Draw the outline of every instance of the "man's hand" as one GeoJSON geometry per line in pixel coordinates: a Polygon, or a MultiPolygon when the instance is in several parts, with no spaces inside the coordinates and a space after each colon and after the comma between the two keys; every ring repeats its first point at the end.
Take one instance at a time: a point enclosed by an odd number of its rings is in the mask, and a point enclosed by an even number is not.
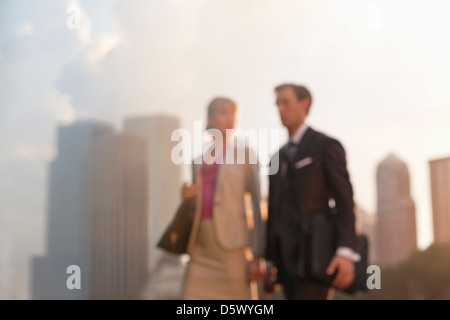
{"type": "Polygon", "coordinates": [[[326,273],[331,276],[337,269],[337,274],[332,284],[335,288],[342,290],[350,286],[354,279],[354,262],[350,259],[346,257],[335,255],[327,268],[326,273]]]}
{"type": "Polygon", "coordinates": [[[275,292],[279,290],[280,290],[281,286],[278,282],[278,271],[276,267],[270,262],[266,262],[266,271],[264,276],[262,286],[263,284],[263,292],[266,299],[270,299],[275,292]]]}

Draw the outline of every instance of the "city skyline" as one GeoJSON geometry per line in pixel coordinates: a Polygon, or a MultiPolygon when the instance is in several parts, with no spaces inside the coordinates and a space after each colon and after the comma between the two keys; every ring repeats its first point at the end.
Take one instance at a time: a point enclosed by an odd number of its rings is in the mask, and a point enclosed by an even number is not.
{"type": "MultiPolygon", "coordinates": [[[[131,130],[133,122],[137,122],[143,124],[148,123],[149,120],[155,124],[157,123],[159,127],[161,127],[159,121],[153,122],[157,119],[170,119],[176,122],[176,118],[166,115],[159,113],[155,114],[148,114],[146,115],[142,114],[139,118],[138,116],[130,117],[124,119],[124,123],[129,123],[122,128],[124,133],[123,134],[129,133],[133,137],[139,137],[139,134],[137,134],[131,130]]],[[[64,132],[65,128],[70,129],[75,125],[75,129],[77,127],[93,124],[101,125],[104,128],[101,130],[107,130],[102,135],[106,138],[112,134],[117,134],[116,128],[104,121],[100,122],[95,120],[83,119],[85,120],[76,121],[73,123],[68,125],[64,125],[59,127],[62,132],[64,132]]],[[[377,228],[379,221],[379,212],[377,211],[374,213],[367,213],[363,208],[362,213],[366,219],[372,219],[376,217],[375,228],[377,228]]],[[[393,154],[389,154],[387,158],[383,160],[386,162],[397,162],[405,166],[407,165],[404,162],[397,159],[393,154]]],[[[375,255],[377,258],[376,263],[383,263],[383,259],[379,260],[380,254],[379,247],[380,245],[378,236],[375,236],[376,246],[377,253],[375,255]]],[[[58,145],[64,150],[68,150],[69,144],[65,143],[63,139],[59,139],[58,145]]],[[[165,280],[163,281],[169,281],[175,279],[179,276],[179,271],[172,271],[171,279],[165,280]]],[[[450,157],[443,158],[430,160],[430,162],[446,160],[450,159],[450,157]]],[[[62,158],[67,158],[67,151],[64,153],[58,153],[64,157],[62,158]]],[[[174,145],[173,141],[168,141],[167,145],[174,145]]],[[[171,148],[166,150],[165,154],[170,154],[171,148]]],[[[141,135],[141,139],[147,144],[146,140],[141,135]]],[[[155,247],[150,248],[150,252],[155,249],[155,247]]],[[[409,255],[404,254],[400,256],[406,257],[409,255]]],[[[135,130],[139,131],[139,125],[135,130]]],[[[155,264],[159,258],[154,260],[155,264]]],[[[151,128],[150,131],[154,131],[154,128],[151,128]]],[[[66,139],[70,137],[66,134],[66,139]]],[[[361,207],[357,209],[361,211],[361,207]]],[[[393,241],[389,241],[390,245],[393,241]]],[[[84,131],[86,129],[80,129],[84,131]]],[[[152,281],[158,281],[157,279],[152,281]]],[[[162,233],[163,229],[160,230],[162,233]]],[[[165,290],[160,290],[163,292],[165,290]]],[[[162,288],[164,289],[164,285],[162,288]]],[[[100,128],[96,129],[99,130],[100,128]]],[[[89,148],[85,149],[88,150],[89,148]]],[[[415,212],[414,215],[415,218],[415,212]]]]}
{"type": "Polygon", "coordinates": [[[123,297],[141,298],[145,297],[162,298],[161,294],[175,297],[180,287],[183,269],[180,261],[178,265],[164,257],[164,253],[157,248],[156,243],[173,216],[180,196],[172,191],[180,186],[179,169],[170,160],[173,143],[170,139],[171,132],[177,128],[179,119],[159,114],[125,118],[122,130],[118,131],[110,124],[93,120],[82,120],[58,127],[58,156],[50,163],[47,222],[46,251],[43,256],[33,256],[32,268],[33,299],[79,299],[123,297]],[[82,274],[83,290],[67,290],[65,269],[72,265],[78,266],[82,274]],[[168,279],[161,268],[161,264],[166,262],[172,267],[171,275],[168,279]]]}

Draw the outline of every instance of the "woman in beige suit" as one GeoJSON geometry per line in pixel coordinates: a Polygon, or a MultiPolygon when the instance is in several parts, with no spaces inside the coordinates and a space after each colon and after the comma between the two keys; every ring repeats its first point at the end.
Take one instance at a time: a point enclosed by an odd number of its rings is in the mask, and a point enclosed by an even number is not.
{"type": "Polygon", "coordinates": [[[227,129],[234,129],[237,110],[236,104],[231,99],[219,97],[212,100],[208,107],[207,129],[215,129],[215,139],[213,144],[209,146],[201,158],[194,161],[194,184],[190,186],[184,185],[182,191],[183,199],[197,195],[196,215],[188,246],[190,257],[185,278],[182,295],[183,299],[257,299],[257,288],[256,281],[262,277],[260,258],[263,254],[263,222],[261,218],[259,172],[255,154],[248,148],[237,148],[235,141],[227,141],[227,129]],[[218,139],[216,134],[221,135],[223,139],[218,139]],[[251,195],[251,200],[245,194],[251,195]]]}

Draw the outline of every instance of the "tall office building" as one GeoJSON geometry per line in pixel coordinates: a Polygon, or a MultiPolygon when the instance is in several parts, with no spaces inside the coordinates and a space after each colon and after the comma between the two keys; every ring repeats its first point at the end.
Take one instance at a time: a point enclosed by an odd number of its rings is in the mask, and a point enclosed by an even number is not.
{"type": "Polygon", "coordinates": [[[130,134],[119,133],[105,136],[97,140],[93,146],[90,178],[92,190],[91,194],[93,198],[91,217],[91,288],[90,294],[92,298],[139,298],[146,284],[148,257],[148,231],[147,224],[148,214],[147,200],[148,172],[147,145],[146,141],[130,134]]]}
{"type": "Polygon", "coordinates": [[[12,262],[12,243],[10,235],[0,229],[0,300],[8,300],[13,299],[13,285],[12,281],[13,277],[12,262]]]}
{"type": "Polygon", "coordinates": [[[375,214],[371,214],[357,205],[355,207],[356,225],[355,229],[358,234],[362,234],[366,235],[369,243],[369,249],[368,247],[369,255],[369,262],[371,263],[377,261],[376,252],[377,254],[377,243],[376,234],[377,218],[375,214]]]}
{"type": "Polygon", "coordinates": [[[89,230],[91,201],[89,185],[89,164],[92,145],[96,139],[103,135],[112,133],[113,129],[110,125],[94,121],[81,121],[68,126],[58,126],[58,156],[50,164],[49,168],[47,214],[47,237],[46,241],[47,255],[42,257],[34,257],[32,263],[32,295],[34,299],[89,299],[90,268],[89,257],[90,234],[89,230]],[[69,276],[67,268],[72,265],[80,266],[81,276],[81,290],[75,289],[69,290],[66,283],[69,276]]]}
{"type": "Polygon", "coordinates": [[[450,242],[450,157],[445,157],[447,158],[436,159],[429,161],[432,205],[433,216],[434,242],[441,243],[450,242]]]}
{"type": "Polygon", "coordinates": [[[148,177],[149,181],[148,198],[148,211],[150,214],[149,224],[150,234],[150,269],[155,270],[159,259],[162,257],[163,252],[156,247],[157,242],[174,215],[175,211],[181,200],[180,194],[181,186],[181,171],[180,166],[174,164],[171,159],[171,154],[172,148],[178,143],[171,140],[172,132],[180,126],[179,120],[175,117],[159,114],[147,116],[131,117],[124,119],[123,131],[135,134],[146,140],[148,144],[148,154],[149,164],[148,177]]]}
{"type": "Polygon", "coordinates": [[[416,229],[415,206],[410,194],[410,180],[407,165],[393,154],[391,154],[378,165],[377,172],[377,226],[376,230],[377,252],[377,263],[383,265],[394,264],[408,257],[413,251],[417,250],[416,229]]]}

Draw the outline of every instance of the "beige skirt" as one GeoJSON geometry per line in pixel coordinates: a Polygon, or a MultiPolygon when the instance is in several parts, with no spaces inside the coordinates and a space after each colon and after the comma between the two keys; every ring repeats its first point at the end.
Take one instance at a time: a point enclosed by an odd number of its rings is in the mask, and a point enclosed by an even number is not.
{"type": "Polygon", "coordinates": [[[199,228],[196,241],[191,256],[186,272],[183,289],[182,298],[186,300],[248,300],[257,298],[257,287],[255,282],[248,284],[247,267],[246,248],[240,248],[232,250],[227,250],[221,247],[217,242],[214,232],[213,223],[212,219],[202,219],[199,224],[199,228]]]}

